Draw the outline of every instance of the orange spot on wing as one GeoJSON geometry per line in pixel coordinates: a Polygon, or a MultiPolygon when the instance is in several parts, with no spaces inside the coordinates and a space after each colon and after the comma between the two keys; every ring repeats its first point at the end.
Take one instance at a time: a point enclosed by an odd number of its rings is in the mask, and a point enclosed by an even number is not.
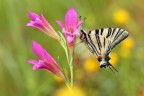
{"type": "Polygon", "coordinates": [[[104,58],[102,56],[98,56],[98,58],[101,58],[99,59],[104,58]]]}

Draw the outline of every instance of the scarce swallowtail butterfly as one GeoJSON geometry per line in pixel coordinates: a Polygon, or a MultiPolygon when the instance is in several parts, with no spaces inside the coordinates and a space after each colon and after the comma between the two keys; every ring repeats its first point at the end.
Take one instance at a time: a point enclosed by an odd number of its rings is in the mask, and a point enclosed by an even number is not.
{"type": "Polygon", "coordinates": [[[102,29],[98,29],[90,31],[87,33],[83,30],[80,31],[80,36],[81,42],[84,42],[87,47],[92,53],[97,55],[97,60],[98,60],[100,64],[100,68],[104,68],[109,67],[113,72],[112,68],[116,71],[117,71],[109,62],[110,58],[109,55],[112,49],[118,44],[126,38],[128,37],[128,32],[126,30],[119,28],[100,28],[102,29]]]}

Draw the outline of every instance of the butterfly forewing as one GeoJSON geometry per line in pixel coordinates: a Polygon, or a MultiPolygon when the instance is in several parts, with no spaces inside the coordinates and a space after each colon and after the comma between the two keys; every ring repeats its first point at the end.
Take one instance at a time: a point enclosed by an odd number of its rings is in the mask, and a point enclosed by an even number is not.
{"type": "Polygon", "coordinates": [[[88,48],[91,52],[97,54],[95,55],[100,55],[100,54],[96,47],[94,43],[96,42],[94,40],[93,42],[91,35],[90,36],[91,32],[89,32],[87,36],[86,34],[87,43],[86,41],[86,44],[88,48]]]}
{"type": "Polygon", "coordinates": [[[100,38],[94,34],[96,33],[95,30],[91,30],[93,31],[89,31],[88,36],[90,40],[90,41],[94,47],[96,54],[97,55],[101,55],[101,47],[102,47],[100,43],[99,44],[100,38]]]}

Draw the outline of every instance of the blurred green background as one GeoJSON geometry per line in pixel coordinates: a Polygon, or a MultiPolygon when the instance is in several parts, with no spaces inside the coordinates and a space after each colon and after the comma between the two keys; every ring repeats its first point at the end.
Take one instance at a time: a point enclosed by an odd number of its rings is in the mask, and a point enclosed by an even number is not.
{"type": "Polygon", "coordinates": [[[62,48],[57,41],[54,40],[42,32],[34,28],[30,27],[25,27],[29,20],[28,12],[32,11],[38,14],[43,13],[45,17],[55,29],[61,31],[60,27],[56,24],[55,20],[64,20],[64,16],[66,12],[70,7],[74,7],[77,11],[79,15],[86,18],[84,29],[86,30],[90,30],[98,28],[113,27],[120,27],[126,29],[129,33],[129,37],[123,42],[116,46],[113,51],[111,55],[112,60],[111,62],[119,71],[119,73],[114,74],[108,69],[99,69],[98,62],[96,61],[96,57],[91,54],[86,47],[82,44],[75,48],[75,66],[74,70],[75,80],[75,96],[144,96],[144,43],[144,0],[0,0],[0,96],[67,96],[67,91],[64,84],[62,80],[43,70],[32,71],[32,65],[28,64],[26,60],[33,58],[37,59],[37,58],[32,51],[31,46],[31,41],[34,40],[41,44],[55,59],[58,63],[58,55],[60,58],[61,64],[63,64],[65,71],[69,72],[69,71],[64,52],[62,48]]]}

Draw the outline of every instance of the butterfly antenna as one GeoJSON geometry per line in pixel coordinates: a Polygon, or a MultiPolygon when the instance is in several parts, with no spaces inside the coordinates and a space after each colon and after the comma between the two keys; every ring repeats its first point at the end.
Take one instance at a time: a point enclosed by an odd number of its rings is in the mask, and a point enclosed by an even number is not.
{"type": "Polygon", "coordinates": [[[82,17],[83,16],[79,16],[80,21],[82,17]]]}
{"type": "Polygon", "coordinates": [[[84,19],[83,28],[85,26],[85,22],[87,18],[85,16],[84,19]]]}
{"type": "MultiPolygon", "coordinates": [[[[88,18],[84,17],[83,19],[82,30],[83,29],[85,25],[85,20],[88,18]]],[[[79,16],[80,20],[81,20],[82,20],[81,18],[83,17],[81,16],[79,16]]]]}

